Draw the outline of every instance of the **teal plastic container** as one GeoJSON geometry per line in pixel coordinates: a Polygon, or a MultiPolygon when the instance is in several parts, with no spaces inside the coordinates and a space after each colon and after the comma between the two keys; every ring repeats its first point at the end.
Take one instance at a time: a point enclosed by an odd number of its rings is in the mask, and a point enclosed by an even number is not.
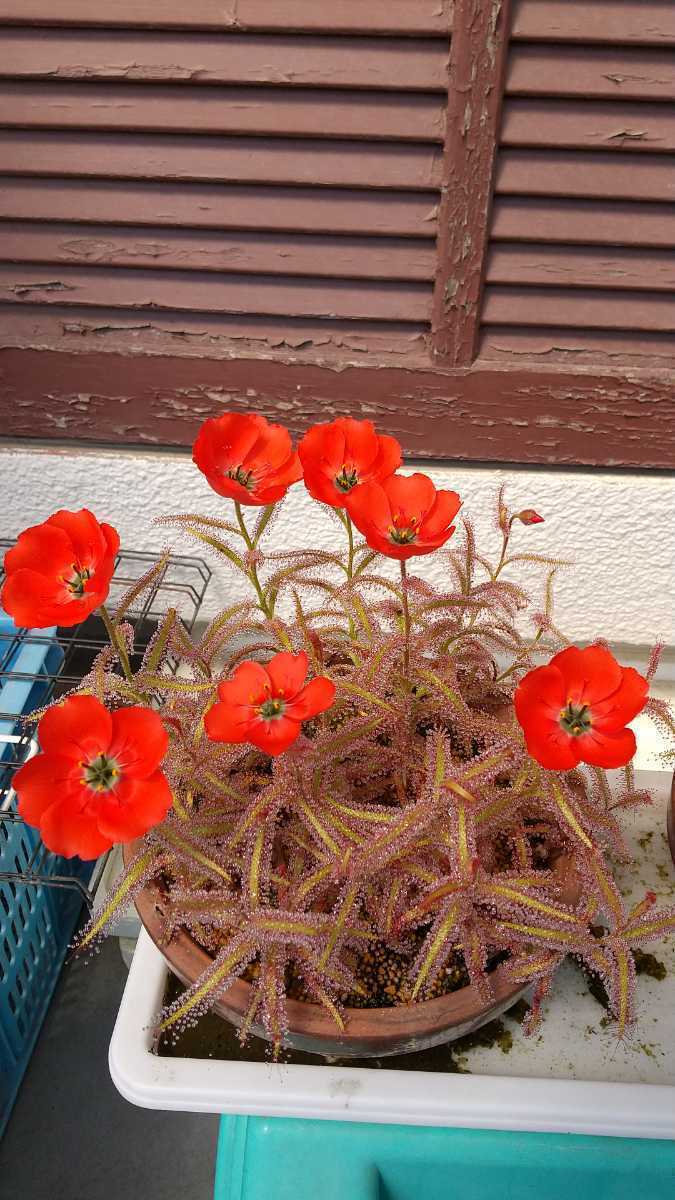
{"type": "Polygon", "coordinates": [[[675,1196],[675,1142],[568,1135],[382,1125],[252,1117],[226,1116],[221,1118],[214,1200],[564,1200],[672,1200],[675,1196]]]}
{"type": "MultiPolygon", "coordinates": [[[[1,1137],[48,1008],[82,904],[82,894],[68,887],[50,888],[42,884],[25,885],[0,877],[0,1133],[1,1137]]],[[[58,673],[64,654],[56,639],[56,628],[32,632],[17,629],[0,608],[0,734],[4,736],[21,733],[18,718],[50,699],[50,680],[58,673]]],[[[50,878],[89,880],[93,864],[42,854],[38,832],[25,824],[6,821],[0,822],[0,872],[26,872],[38,853],[40,874],[50,878]]],[[[26,748],[0,739],[0,808],[13,812],[12,775],[26,748]]]]}

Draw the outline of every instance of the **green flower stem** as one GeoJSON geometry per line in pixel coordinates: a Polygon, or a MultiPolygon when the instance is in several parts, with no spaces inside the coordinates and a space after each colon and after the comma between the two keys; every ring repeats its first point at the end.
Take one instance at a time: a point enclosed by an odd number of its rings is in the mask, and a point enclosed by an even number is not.
{"type": "Polygon", "coordinates": [[[408,581],[407,570],[405,560],[400,560],[400,566],[402,590],[402,603],[404,634],[405,639],[404,644],[404,675],[407,682],[410,683],[410,630],[411,626],[409,606],[408,589],[408,581]]]}
{"type": "MultiPolygon", "coordinates": [[[[259,579],[255,565],[251,564],[247,572],[250,581],[256,592],[261,610],[267,619],[271,619],[273,615],[259,579]]],[[[235,500],[235,511],[240,531],[243,539],[249,551],[252,552],[255,548],[254,543],[246,527],[240,503],[235,500]]]]}
{"type": "MultiPolygon", "coordinates": [[[[251,563],[247,571],[247,576],[258,597],[258,605],[264,616],[271,622],[274,618],[274,606],[268,599],[260,582],[255,564],[251,563]]],[[[235,500],[235,511],[241,535],[249,551],[254,552],[257,543],[251,538],[245,523],[240,503],[235,500]]],[[[288,636],[283,629],[279,628],[276,632],[283,647],[288,651],[292,651],[292,644],[288,636]]]]}
{"type": "Polygon", "coordinates": [[[348,551],[347,574],[347,579],[352,579],[353,575],[354,551],[354,547],[353,526],[349,514],[345,511],[344,515],[345,519],[345,526],[348,538],[348,551]]]}
{"type": "Polygon", "coordinates": [[[113,621],[105,605],[101,603],[99,611],[112,646],[116,650],[119,657],[126,680],[133,686],[133,677],[126,647],[120,631],[113,621]]]}

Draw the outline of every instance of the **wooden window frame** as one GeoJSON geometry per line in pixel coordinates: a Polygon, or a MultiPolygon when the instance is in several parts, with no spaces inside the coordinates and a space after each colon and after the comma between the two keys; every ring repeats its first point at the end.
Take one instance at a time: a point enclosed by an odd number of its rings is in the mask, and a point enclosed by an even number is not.
{"type": "MultiPolygon", "coordinates": [[[[303,339],[291,346],[269,335],[263,342],[215,340],[197,314],[165,320],[149,312],[132,324],[62,322],[58,338],[45,337],[39,345],[6,345],[0,352],[0,418],[5,435],[145,446],[188,446],[200,421],[224,409],[255,409],[301,433],[311,422],[346,414],[370,417],[400,439],[408,456],[446,460],[664,468],[675,465],[675,399],[672,371],[664,367],[577,360],[541,362],[514,353],[509,360],[476,358],[512,1],[455,0],[449,78],[448,115],[439,216],[438,255],[430,345],[400,355],[379,351],[376,338],[357,347],[346,335],[343,349],[325,347],[303,339]]],[[[104,22],[110,25],[127,0],[118,0],[104,22]]],[[[29,22],[31,6],[45,10],[37,0],[23,0],[29,22]]],[[[73,12],[81,0],[69,0],[73,12]]]]}

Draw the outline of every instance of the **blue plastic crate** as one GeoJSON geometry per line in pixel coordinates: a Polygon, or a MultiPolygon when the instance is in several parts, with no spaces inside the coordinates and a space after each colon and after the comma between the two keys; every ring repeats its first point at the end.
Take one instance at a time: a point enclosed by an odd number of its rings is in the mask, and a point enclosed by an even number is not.
{"type": "MultiPolygon", "coordinates": [[[[5,1126],[49,1004],[82,904],[82,896],[77,890],[0,880],[0,1137],[5,1126]]],[[[18,631],[0,609],[0,736],[0,804],[6,812],[15,809],[10,781],[19,756],[25,756],[29,743],[6,740],[22,732],[17,717],[33,710],[48,698],[50,679],[57,673],[64,655],[55,638],[56,630],[18,631]]],[[[0,821],[0,870],[26,872],[37,851],[39,855],[39,874],[50,877],[61,876],[87,881],[92,865],[41,853],[39,834],[24,823],[0,821]]]]}
{"type": "Polygon", "coordinates": [[[418,1200],[542,1200],[634,1200],[637,1195],[653,1200],[671,1200],[675,1193],[675,1142],[571,1135],[360,1124],[337,1122],[229,1116],[221,1118],[214,1200],[418,1200]]]}

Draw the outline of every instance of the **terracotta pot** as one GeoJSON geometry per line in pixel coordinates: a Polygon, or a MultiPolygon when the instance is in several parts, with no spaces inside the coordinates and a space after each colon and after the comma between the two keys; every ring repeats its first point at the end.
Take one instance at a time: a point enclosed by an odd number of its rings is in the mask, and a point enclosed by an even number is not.
{"type": "Polygon", "coordinates": [[[670,846],[670,855],[675,865],[675,772],[673,775],[673,781],[670,786],[670,799],[668,803],[668,818],[667,822],[668,830],[668,839],[670,846]]]}
{"type": "MultiPolygon", "coordinates": [[[[405,1006],[367,1009],[345,1009],[345,1032],[340,1033],[330,1015],[319,1005],[293,1000],[287,1002],[289,1032],[283,1044],[291,1048],[330,1057],[379,1057],[411,1053],[449,1042],[472,1032],[498,1016],[515,1003],[528,989],[509,980],[505,967],[497,967],[490,976],[493,992],[493,999],[486,1005],[472,985],[440,997],[405,1006]]],[[[155,880],[144,888],[135,901],[140,919],[172,971],[184,984],[190,985],[210,966],[211,956],[196,943],[187,931],[180,930],[167,942],[162,939],[167,894],[160,881],[155,880]]],[[[213,1010],[238,1028],[243,1023],[252,999],[251,985],[239,979],[221,995],[213,1010]]],[[[558,869],[563,881],[568,880],[563,893],[567,902],[574,902],[578,894],[576,880],[570,878],[567,861],[561,862],[558,869]]],[[[130,862],[136,850],[136,843],[124,847],[125,865],[130,862]]],[[[263,1027],[255,1022],[250,1031],[256,1036],[269,1040],[263,1027]]]]}

